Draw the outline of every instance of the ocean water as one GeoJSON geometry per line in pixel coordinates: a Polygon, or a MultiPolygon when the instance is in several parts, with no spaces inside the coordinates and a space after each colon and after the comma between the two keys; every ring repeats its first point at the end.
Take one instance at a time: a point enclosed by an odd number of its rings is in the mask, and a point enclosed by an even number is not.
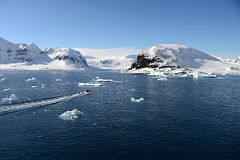
{"type": "Polygon", "coordinates": [[[240,160],[240,76],[234,76],[222,77],[214,79],[203,79],[195,80],[191,78],[170,78],[166,81],[158,81],[148,76],[140,74],[124,74],[108,71],[85,72],[35,71],[13,71],[9,72],[1,72],[6,79],[4,83],[0,83],[0,98],[9,97],[12,93],[16,94],[20,102],[29,101],[72,94],[76,93],[85,89],[91,89],[94,93],[59,103],[38,108],[33,108],[0,116],[0,160],[6,160],[71,160],[75,159],[88,160],[183,160],[191,159],[198,160],[240,160]],[[107,83],[101,87],[78,87],[79,82],[89,82],[97,76],[106,79],[112,79],[116,81],[107,83]],[[76,109],[84,113],[74,120],[68,121],[58,118],[63,112],[76,109]],[[132,103],[130,98],[145,98],[142,103],[132,103]],[[26,82],[25,79],[35,77],[37,81],[26,82]],[[10,87],[13,91],[2,91],[10,87]],[[45,84],[44,89],[41,85],[45,84]]]}

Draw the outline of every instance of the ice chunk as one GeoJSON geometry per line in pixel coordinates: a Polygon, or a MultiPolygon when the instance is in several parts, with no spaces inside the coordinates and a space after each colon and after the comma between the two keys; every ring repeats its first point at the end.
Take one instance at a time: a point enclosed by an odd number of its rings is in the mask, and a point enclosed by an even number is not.
{"type": "Polygon", "coordinates": [[[9,98],[4,98],[1,100],[1,104],[11,103],[9,100],[9,98]]]}
{"type": "Polygon", "coordinates": [[[41,88],[44,88],[45,86],[45,84],[42,84],[41,88]]]}
{"type": "Polygon", "coordinates": [[[203,78],[216,78],[217,76],[215,74],[206,72],[200,72],[194,71],[193,73],[193,77],[194,79],[203,78]]]}
{"type": "Polygon", "coordinates": [[[156,80],[161,81],[167,81],[167,78],[165,77],[158,77],[158,79],[156,80]]]}
{"type": "Polygon", "coordinates": [[[100,83],[80,83],[77,85],[82,86],[91,86],[95,87],[104,86],[104,84],[100,83]]]}
{"type": "Polygon", "coordinates": [[[10,101],[17,101],[18,99],[16,95],[15,94],[11,94],[11,96],[9,98],[10,101]]]}
{"type": "Polygon", "coordinates": [[[74,109],[71,111],[67,111],[60,115],[59,118],[60,118],[64,120],[75,120],[80,116],[78,115],[83,115],[83,113],[82,112],[77,110],[78,109],[74,109]]]}
{"type": "Polygon", "coordinates": [[[5,89],[4,88],[4,92],[11,91],[13,91],[13,89],[9,88],[5,89]]]}
{"type": "Polygon", "coordinates": [[[1,101],[2,104],[5,104],[17,101],[18,99],[16,95],[14,94],[10,94],[12,95],[8,98],[3,98],[1,101]]]}
{"type": "Polygon", "coordinates": [[[131,102],[139,103],[144,101],[144,98],[140,97],[142,98],[136,99],[132,97],[131,100],[131,102]]]}
{"type": "Polygon", "coordinates": [[[2,78],[1,80],[0,78],[0,82],[5,82],[5,78],[2,78]]]}
{"type": "Polygon", "coordinates": [[[29,81],[34,81],[38,80],[34,77],[30,78],[29,78],[24,81],[31,82],[29,81]]]}
{"type": "Polygon", "coordinates": [[[33,88],[37,88],[37,86],[33,86],[35,85],[31,86],[33,88]]]}
{"type": "Polygon", "coordinates": [[[113,80],[111,79],[102,79],[98,77],[97,77],[93,79],[93,81],[98,82],[113,82],[113,80]]]}
{"type": "Polygon", "coordinates": [[[61,81],[61,79],[56,79],[56,83],[57,82],[61,81]]]}
{"type": "Polygon", "coordinates": [[[194,79],[198,79],[199,77],[199,72],[198,71],[194,71],[193,73],[193,77],[194,79]]]}

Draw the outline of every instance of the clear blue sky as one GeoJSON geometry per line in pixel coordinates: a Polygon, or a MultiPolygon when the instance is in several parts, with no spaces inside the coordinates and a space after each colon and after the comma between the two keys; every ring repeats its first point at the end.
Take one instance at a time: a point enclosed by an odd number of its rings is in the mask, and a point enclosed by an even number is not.
{"type": "Polygon", "coordinates": [[[75,47],[98,48],[108,48],[129,47],[144,48],[163,43],[178,43],[187,45],[200,50],[221,53],[240,55],[240,0],[0,0],[0,36],[14,42],[34,42],[41,47],[75,47]]]}

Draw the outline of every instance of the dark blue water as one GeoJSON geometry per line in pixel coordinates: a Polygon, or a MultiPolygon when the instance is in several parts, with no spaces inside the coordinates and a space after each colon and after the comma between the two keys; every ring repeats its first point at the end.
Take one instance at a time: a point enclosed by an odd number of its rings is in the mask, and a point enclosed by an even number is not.
{"type": "Polygon", "coordinates": [[[40,108],[27,110],[6,115],[0,116],[0,160],[44,160],[48,159],[55,160],[70,160],[74,159],[91,160],[134,160],[185,160],[190,159],[203,160],[240,160],[240,77],[229,77],[214,79],[204,79],[194,80],[190,78],[172,78],[167,81],[158,81],[146,75],[123,74],[105,71],[88,73],[84,72],[27,72],[19,71],[15,72],[3,73],[6,78],[5,83],[0,83],[0,98],[9,97],[12,93],[16,94],[20,101],[32,100],[76,93],[87,88],[77,86],[79,82],[87,82],[97,76],[123,82],[111,82],[102,87],[91,88],[94,94],[77,98],[64,102],[40,108]],[[85,113],[74,121],[65,121],[57,117],[64,112],[75,108],[85,113]],[[142,103],[131,103],[130,97],[138,98],[142,97],[146,100],[142,103]],[[26,82],[25,79],[35,76],[39,80],[34,82],[26,82]],[[4,88],[12,88],[14,91],[3,92],[4,88]],[[46,84],[45,88],[41,88],[42,83],[46,84]],[[39,87],[31,88],[32,84],[39,87]],[[59,77],[62,81],[56,82],[59,77]]]}

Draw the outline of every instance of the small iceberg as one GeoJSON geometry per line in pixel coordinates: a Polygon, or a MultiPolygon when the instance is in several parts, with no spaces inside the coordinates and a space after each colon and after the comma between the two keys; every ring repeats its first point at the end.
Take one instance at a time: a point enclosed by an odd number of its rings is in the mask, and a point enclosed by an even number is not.
{"type": "Polygon", "coordinates": [[[194,79],[203,78],[216,78],[217,76],[216,75],[212,73],[202,72],[194,71],[193,73],[193,77],[194,79]]]}
{"type": "Polygon", "coordinates": [[[67,111],[60,115],[59,114],[59,118],[63,119],[64,120],[72,120],[72,121],[77,119],[78,117],[79,119],[79,115],[83,115],[83,112],[76,110],[78,109],[74,109],[71,111],[67,111]]]}
{"type": "Polygon", "coordinates": [[[30,78],[29,78],[25,80],[27,82],[34,81],[38,80],[34,77],[30,78]]]}
{"type": "Polygon", "coordinates": [[[3,98],[1,101],[2,104],[5,104],[15,102],[18,100],[17,96],[14,94],[10,94],[12,95],[8,98],[3,98]]]}
{"type": "Polygon", "coordinates": [[[98,82],[113,82],[113,80],[111,79],[102,79],[98,77],[97,77],[93,79],[93,81],[98,82]]]}
{"type": "Polygon", "coordinates": [[[35,85],[31,86],[31,88],[37,88],[37,86],[33,86],[35,85]]]}
{"type": "Polygon", "coordinates": [[[104,86],[104,84],[100,83],[80,83],[77,85],[82,86],[90,86],[95,87],[104,86]]]}
{"type": "Polygon", "coordinates": [[[1,79],[0,80],[1,83],[5,82],[5,78],[3,78],[1,79]]]}
{"type": "Polygon", "coordinates": [[[56,82],[60,82],[62,80],[60,79],[56,79],[56,82]]]}
{"type": "Polygon", "coordinates": [[[167,81],[167,78],[165,77],[158,77],[157,80],[160,81],[167,81]]]}
{"type": "Polygon", "coordinates": [[[15,94],[11,94],[11,96],[9,98],[10,101],[17,101],[18,99],[16,95],[15,94]]]}
{"type": "Polygon", "coordinates": [[[138,103],[145,101],[144,100],[144,98],[140,97],[142,98],[136,99],[132,97],[131,100],[131,102],[138,103]]]}
{"type": "Polygon", "coordinates": [[[5,89],[4,88],[4,92],[11,91],[13,91],[13,89],[9,88],[5,89]]]}
{"type": "Polygon", "coordinates": [[[45,84],[43,84],[42,83],[41,88],[44,88],[45,86],[45,84]]]}

